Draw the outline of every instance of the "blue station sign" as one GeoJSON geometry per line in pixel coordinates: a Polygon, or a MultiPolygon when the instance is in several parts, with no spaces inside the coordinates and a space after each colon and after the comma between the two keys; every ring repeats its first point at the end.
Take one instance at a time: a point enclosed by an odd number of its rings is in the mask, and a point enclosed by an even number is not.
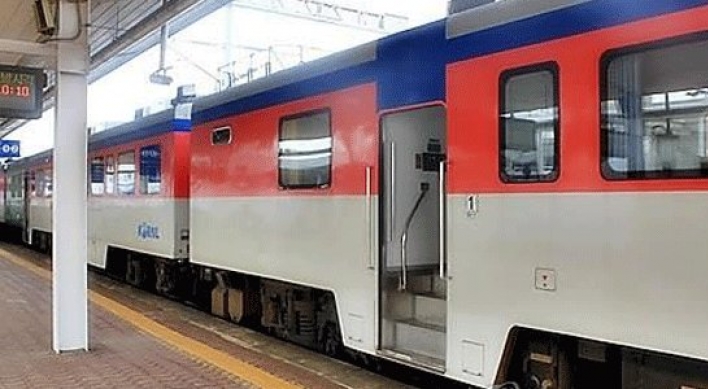
{"type": "Polygon", "coordinates": [[[8,140],[0,140],[0,158],[20,158],[20,141],[8,140]]]}

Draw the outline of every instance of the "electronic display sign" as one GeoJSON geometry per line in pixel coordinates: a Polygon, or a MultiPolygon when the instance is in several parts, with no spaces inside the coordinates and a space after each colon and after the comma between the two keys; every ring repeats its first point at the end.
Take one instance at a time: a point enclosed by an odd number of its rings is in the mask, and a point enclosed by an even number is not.
{"type": "Polygon", "coordinates": [[[40,69],[0,65],[0,117],[5,118],[34,119],[40,118],[42,113],[42,103],[44,79],[44,71],[40,69]]]}

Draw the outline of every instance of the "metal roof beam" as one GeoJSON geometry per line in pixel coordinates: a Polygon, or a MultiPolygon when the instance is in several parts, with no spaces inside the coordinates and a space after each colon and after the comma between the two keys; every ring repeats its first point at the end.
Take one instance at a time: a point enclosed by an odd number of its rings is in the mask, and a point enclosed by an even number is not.
{"type": "Polygon", "coordinates": [[[92,69],[116,56],[146,36],[158,29],[165,24],[178,15],[203,0],[173,0],[166,3],[159,8],[148,15],[118,38],[91,56],[91,65],[92,69]]]}
{"type": "MultiPolygon", "coordinates": [[[[120,55],[108,56],[102,55],[99,59],[97,56],[101,51],[92,57],[91,72],[89,75],[89,82],[92,82],[102,77],[138,56],[155,45],[159,43],[159,35],[157,27],[156,30],[148,34],[140,41],[126,44],[124,49],[118,51],[120,55]]],[[[205,1],[201,0],[188,12],[180,14],[174,19],[169,22],[170,26],[169,35],[173,36],[203,17],[231,2],[231,0],[213,0],[205,1]]]]}
{"type": "Polygon", "coordinates": [[[50,58],[55,58],[56,54],[56,49],[55,45],[49,44],[44,44],[26,41],[22,41],[5,39],[0,39],[0,52],[4,52],[8,53],[44,57],[50,58]]]}
{"type": "Polygon", "coordinates": [[[358,8],[343,6],[324,0],[233,0],[232,6],[251,9],[338,25],[356,29],[380,33],[389,33],[399,31],[408,26],[408,18],[402,15],[373,12],[358,8]]]}

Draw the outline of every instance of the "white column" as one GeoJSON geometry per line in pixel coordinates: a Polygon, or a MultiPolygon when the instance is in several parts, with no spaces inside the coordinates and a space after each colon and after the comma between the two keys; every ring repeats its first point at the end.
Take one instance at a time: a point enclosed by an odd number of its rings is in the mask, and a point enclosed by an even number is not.
{"type": "Polygon", "coordinates": [[[87,97],[87,75],[88,63],[87,40],[83,24],[86,20],[88,4],[60,0],[60,26],[57,44],[57,73],[54,146],[53,195],[53,347],[56,352],[88,349],[87,276],[87,97]],[[77,10],[81,11],[82,18],[78,18],[77,10]],[[82,31],[77,37],[77,27],[82,31]]]}

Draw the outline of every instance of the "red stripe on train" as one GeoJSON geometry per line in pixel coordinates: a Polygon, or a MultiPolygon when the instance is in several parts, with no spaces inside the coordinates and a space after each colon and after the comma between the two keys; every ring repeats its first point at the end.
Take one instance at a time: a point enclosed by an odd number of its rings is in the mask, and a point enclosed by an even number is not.
{"type": "Polygon", "coordinates": [[[600,171],[600,79],[600,57],[608,50],[699,32],[707,31],[708,7],[700,8],[536,45],[458,63],[448,67],[447,78],[450,168],[449,166],[449,191],[454,193],[594,192],[609,191],[677,191],[708,190],[708,179],[696,179],[609,181],[602,178],[600,171]],[[561,149],[560,177],[556,182],[539,184],[503,184],[499,176],[499,75],[506,70],[540,63],[554,60],[559,65],[561,121],[560,131],[561,149]]]}
{"type": "MultiPolygon", "coordinates": [[[[376,111],[376,89],[374,84],[366,84],[215,121],[195,127],[192,132],[192,176],[191,193],[192,197],[233,196],[292,196],[361,195],[365,193],[365,166],[378,167],[378,151],[379,135],[376,111]],[[278,140],[280,118],[287,116],[324,108],[330,109],[331,116],[333,144],[331,182],[329,188],[281,190],[278,181],[278,140]],[[211,130],[229,125],[232,129],[232,143],[227,145],[211,145],[211,130]]],[[[376,192],[377,183],[375,178],[372,191],[376,192]]]]}

